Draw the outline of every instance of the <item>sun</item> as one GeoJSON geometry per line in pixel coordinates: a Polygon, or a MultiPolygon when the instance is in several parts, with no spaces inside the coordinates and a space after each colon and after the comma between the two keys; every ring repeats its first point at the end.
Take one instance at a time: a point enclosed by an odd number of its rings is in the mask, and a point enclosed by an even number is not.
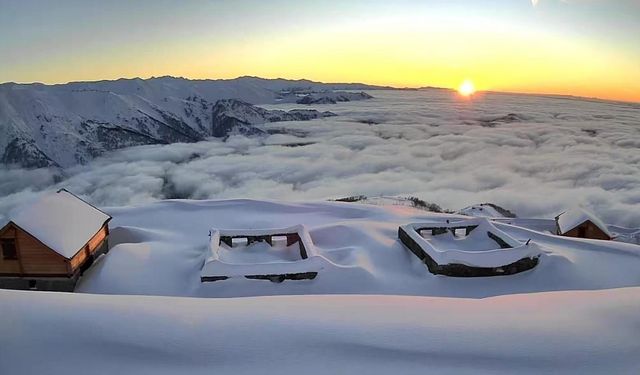
{"type": "Polygon", "coordinates": [[[467,97],[472,95],[476,92],[473,82],[469,80],[466,80],[459,86],[458,91],[461,95],[467,97]]]}

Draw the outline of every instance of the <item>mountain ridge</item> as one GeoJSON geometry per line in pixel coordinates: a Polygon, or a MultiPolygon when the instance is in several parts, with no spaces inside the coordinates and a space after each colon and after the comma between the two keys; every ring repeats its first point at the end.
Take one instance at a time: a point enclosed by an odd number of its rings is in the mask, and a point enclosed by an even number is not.
{"type": "MultiPolygon", "coordinates": [[[[309,95],[330,96],[337,90],[374,89],[381,87],[358,84],[327,84],[304,80],[295,81],[246,77],[229,80],[210,80],[194,81],[170,76],[144,80],[137,78],[90,82],[77,82],[56,85],[7,83],[0,85],[0,155],[0,164],[15,164],[30,168],[82,164],[103,153],[120,148],[155,143],[196,142],[210,136],[224,137],[236,131],[243,134],[259,134],[254,125],[267,122],[317,119],[333,115],[312,110],[270,111],[254,106],[258,104],[293,103],[309,95]],[[235,99],[236,113],[231,114],[229,107],[225,111],[225,121],[234,120],[222,126],[214,120],[213,108],[219,100],[235,99]]],[[[354,100],[367,99],[368,95],[350,95],[354,100]]]]}

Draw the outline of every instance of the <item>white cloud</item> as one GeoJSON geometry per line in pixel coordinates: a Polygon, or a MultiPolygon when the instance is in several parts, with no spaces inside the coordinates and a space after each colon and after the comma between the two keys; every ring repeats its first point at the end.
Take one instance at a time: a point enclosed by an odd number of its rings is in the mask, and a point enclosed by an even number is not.
{"type": "Polygon", "coordinates": [[[216,139],[199,143],[139,147],[115,152],[88,165],[68,169],[62,182],[55,184],[55,173],[49,170],[31,171],[0,169],[0,214],[33,197],[34,191],[64,186],[102,206],[137,204],[165,198],[261,198],[291,200],[323,199],[357,194],[378,195],[414,195],[452,209],[487,201],[503,205],[523,216],[549,217],[567,207],[582,203],[613,224],[640,227],[640,153],[638,149],[640,114],[638,106],[612,103],[518,95],[488,94],[482,99],[462,106],[447,92],[373,92],[377,99],[317,108],[337,112],[342,116],[317,121],[270,124],[269,129],[285,128],[298,136],[276,134],[263,138],[232,137],[226,143],[216,139]],[[519,114],[523,120],[508,122],[509,113],[519,114]],[[370,126],[364,120],[379,123],[370,126]]]}

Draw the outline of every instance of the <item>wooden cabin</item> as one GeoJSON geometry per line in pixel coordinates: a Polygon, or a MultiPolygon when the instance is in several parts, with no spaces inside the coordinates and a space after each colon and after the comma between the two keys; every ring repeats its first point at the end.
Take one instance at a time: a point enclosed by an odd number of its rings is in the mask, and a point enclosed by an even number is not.
{"type": "Polygon", "coordinates": [[[585,210],[579,208],[575,208],[562,213],[555,218],[556,222],[556,230],[558,235],[570,237],[595,239],[606,240],[611,240],[612,236],[605,224],[593,214],[585,210]]]}
{"type": "Polygon", "coordinates": [[[0,288],[72,291],[81,273],[90,266],[97,256],[108,251],[108,242],[110,216],[64,189],[43,196],[32,204],[20,208],[0,230],[0,288]]]}

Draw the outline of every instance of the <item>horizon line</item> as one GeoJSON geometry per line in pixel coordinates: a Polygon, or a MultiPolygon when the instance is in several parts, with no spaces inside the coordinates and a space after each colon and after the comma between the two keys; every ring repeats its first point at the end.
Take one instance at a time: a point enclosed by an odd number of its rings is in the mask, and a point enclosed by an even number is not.
{"type": "MultiPolygon", "coordinates": [[[[16,85],[28,85],[59,86],[82,83],[114,82],[124,80],[141,80],[145,81],[153,79],[167,78],[180,79],[188,81],[231,81],[246,78],[253,78],[265,80],[306,81],[313,83],[332,85],[337,85],[341,84],[350,85],[362,85],[376,87],[379,89],[404,90],[425,90],[430,89],[441,90],[458,91],[458,88],[426,85],[416,86],[418,87],[406,86],[383,85],[360,82],[328,82],[318,81],[306,78],[285,78],[281,77],[273,78],[269,78],[251,75],[243,75],[232,78],[191,78],[166,74],[168,75],[152,76],[145,78],[139,76],[131,77],[125,77],[89,80],[77,80],[65,82],[46,83],[37,81],[27,82],[22,82],[8,81],[0,83],[0,86],[13,84],[16,85]]],[[[640,104],[640,101],[606,98],[591,96],[585,96],[547,92],[515,91],[508,91],[492,90],[477,90],[476,93],[485,93],[506,94],[519,95],[540,96],[556,98],[587,100],[626,104],[640,104]]]]}

